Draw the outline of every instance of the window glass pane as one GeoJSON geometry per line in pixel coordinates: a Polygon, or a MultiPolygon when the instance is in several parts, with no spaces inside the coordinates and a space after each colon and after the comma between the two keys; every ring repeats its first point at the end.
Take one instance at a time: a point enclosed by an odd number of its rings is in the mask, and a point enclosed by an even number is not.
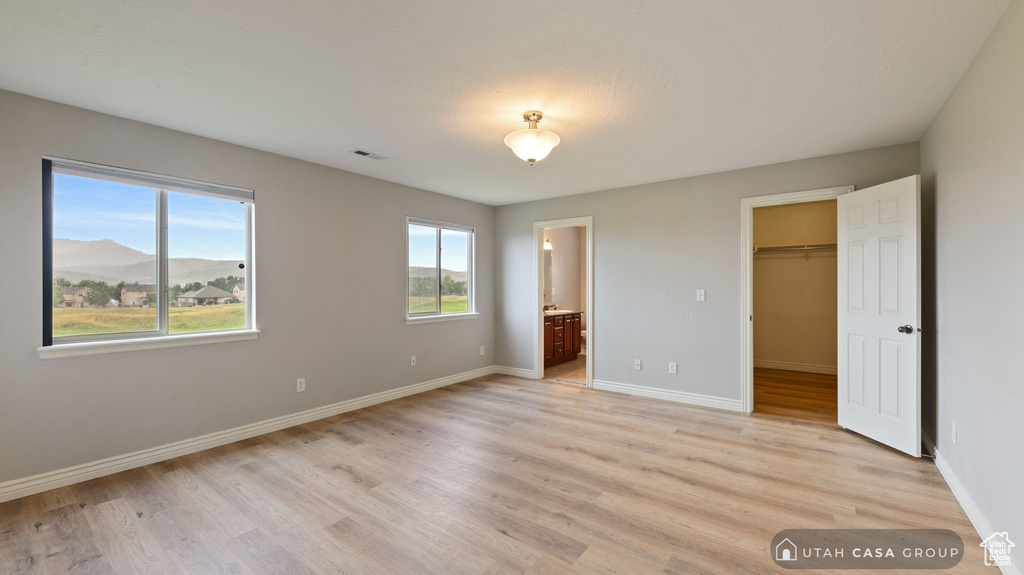
{"type": "Polygon", "coordinates": [[[156,209],[157,191],[151,188],[53,172],[53,337],[157,330],[156,275],[156,209]]]}
{"type": "Polygon", "coordinates": [[[408,277],[409,285],[409,296],[408,309],[410,314],[429,313],[437,313],[437,291],[438,287],[437,266],[437,229],[432,227],[410,224],[408,229],[409,245],[408,277]]]}
{"type": "Polygon", "coordinates": [[[169,301],[168,332],[177,333],[245,328],[245,280],[246,250],[245,205],[237,201],[202,196],[178,192],[168,192],[168,269],[169,301]]]}
{"type": "Polygon", "coordinates": [[[441,313],[469,312],[469,246],[470,236],[469,232],[445,229],[441,229],[441,313]]]}

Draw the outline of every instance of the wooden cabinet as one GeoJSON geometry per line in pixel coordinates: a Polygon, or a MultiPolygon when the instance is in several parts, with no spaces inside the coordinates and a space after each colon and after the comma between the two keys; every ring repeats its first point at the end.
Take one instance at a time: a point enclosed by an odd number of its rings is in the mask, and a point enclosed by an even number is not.
{"type": "Polygon", "coordinates": [[[581,312],[566,312],[559,314],[546,313],[544,319],[544,338],[545,368],[575,359],[581,350],[581,312]]]}

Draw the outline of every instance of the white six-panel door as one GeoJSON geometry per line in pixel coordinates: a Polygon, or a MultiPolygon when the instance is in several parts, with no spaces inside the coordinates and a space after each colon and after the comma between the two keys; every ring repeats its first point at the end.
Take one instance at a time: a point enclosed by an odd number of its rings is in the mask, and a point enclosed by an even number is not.
{"type": "Polygon", "coordinates": [[[919,214],[920,175],[849,193],[838,197],[838,421],[841,426],[915,456],[921,456],[920,301],[920,263],[919,214]]]}

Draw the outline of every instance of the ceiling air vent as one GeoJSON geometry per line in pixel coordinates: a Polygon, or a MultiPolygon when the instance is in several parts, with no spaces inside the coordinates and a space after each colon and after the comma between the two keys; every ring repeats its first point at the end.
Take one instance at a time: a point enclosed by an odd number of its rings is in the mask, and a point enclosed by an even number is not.
{"type": "Polygon", "coordinates": [[[377,160],[385,159],[385,157],[381,155],[367,151],[359,149],[351,150],[351,153],[362,156],[377,160]]]}

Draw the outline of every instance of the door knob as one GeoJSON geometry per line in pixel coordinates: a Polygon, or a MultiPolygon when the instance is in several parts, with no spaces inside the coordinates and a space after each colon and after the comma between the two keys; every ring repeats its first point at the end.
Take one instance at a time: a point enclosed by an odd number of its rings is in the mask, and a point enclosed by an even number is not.
{"type": "Polygon", "coordinates": [[[908,334],[912,334],[913,332],[913,327],[910,325],[906,325],[898,327],[898,332],[908,334]]]}

